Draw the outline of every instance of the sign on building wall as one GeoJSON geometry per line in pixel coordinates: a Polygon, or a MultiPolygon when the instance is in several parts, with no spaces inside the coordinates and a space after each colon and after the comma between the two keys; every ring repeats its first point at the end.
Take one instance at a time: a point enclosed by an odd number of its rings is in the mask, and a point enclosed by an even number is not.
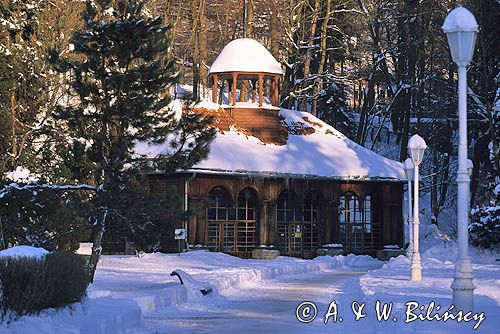
{"type": "Polygon", "coordinates": [[[186,230],[184,229],[175,229],[175,239],[178,240],[185,240],[186,238],[186,230]]]}

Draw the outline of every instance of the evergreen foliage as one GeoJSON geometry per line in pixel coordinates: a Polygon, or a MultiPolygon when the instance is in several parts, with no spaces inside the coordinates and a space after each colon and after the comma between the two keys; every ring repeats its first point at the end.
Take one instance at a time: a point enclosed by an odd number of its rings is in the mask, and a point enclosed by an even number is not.
{"type": "Polygon", "coordinates": [[[0,78],[2,82],[0,86],[0,119],[4,121],[0,129],[0,156],[1,160],[0,169],[14,169],[19,165],[27,165],[33,156],[31,138],[32,134],[36,131],[35,126],[40,119],[41,112],[49,102],[49,95],[47,83],[47,70],[42,43],[37,40],[40,26],[38,18],[40,11],[40,1],[31,0],[23,1],[8,0],[1,3],[0,8],[0,22],[4,29],[4,36],[0,45],[0,78]]]}
{"type": "Polygon", "coordinates": [[[81,241],[89,238],[90,225],[88,225],[85,212],[90,210],[88,202],[82,201],[83,194],[79,194],[75,192],[66,192],[58,190],[41,188],[35,191],[31,190],[11,190],[9,194],[0,198],[0,248],[6,248],[6,246],[19,244],[40,247],[50,250],[59,250],[76,251],[81,241]]]}
{"type": "MultiPolygon", "coordinates": [[[[170,26],[164,24],[161,17],[151,18],[143,15],[143,4],[139,1],[87,1],[84,16],[84,28],[75,32],[70,39],[75,53],[80,56],[76,60],[59,57],[60,52],[52,50],[50,59],[60,73],[72,72],[71,87],[78,99],[78,104],[57,108],[56,117],[67,125],[68,131],[87,145],[80,147],[80,156],[85,156],[92,164],[92,179],[99,186],[94,198],[94,205],[98,210],[95,216],[94,245],[89,270],[92,277],[101,252],[101,242],[108,216],[127,221],[123,207],[124,200],[138,183],[138,175],[150,168],[160,168],[168,173],[180,168],[187,168],[207,155],[209,142],[214,137],[214,130],[207,129],[211,120],[193,113],[186,113],[178,117],[167,107],[170,100],[167,88],[176,81],[177,73],[174,67],[174,61],[167,56],[170,46],[170,26]],[[172,148],[171,154],[160,156],[152,162],[133,154],[133,148],[138,141],[163,142],[172,148]]],[[[147,203],[150,197],[141,197],[138,203],[147,203]]]]}
{"type": "Polygon", "coordinates": [[[326,88],[319,93],[319,107],[317,112],[317,116],[340,131],[347,136],[351,136],[353,130],[352,123],[350,120],[349,113],[346,101],[345,86],[339,83],[340,84],[333,83],[326,85],[326,88]]]}
{"type": "Polygon", "coordinates": [[[494,199],[489,204],[478,207],[472,210],[472,221],[469,227],[471,243],[474,245],[483,248],[500,250],[500,183],[494,188],[494,199]]]}

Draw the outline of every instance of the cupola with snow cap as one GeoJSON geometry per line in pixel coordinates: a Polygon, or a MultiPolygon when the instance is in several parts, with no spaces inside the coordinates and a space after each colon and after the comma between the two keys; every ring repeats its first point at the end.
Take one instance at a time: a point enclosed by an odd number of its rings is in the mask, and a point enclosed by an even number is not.
{"type": "Polygon", "coordinates": [[[212,93],[212,98],[213,102],[223,104],[223,100],[219,101],[219,88],[223,93],[227,81],[227,107],[236,106],[237,102],[248,105],[247,98],[251,96],[251,103],[255,104],[258,96],[258,107],[264,107],[265,101],[263,95],[263,87],[266,82],[270,81],[272,86],[270,100],[272,106],[277,107],[279,104],[279,79],[283,73],[280,63],[272,55],[263,45],[254,39],[246,38],[240,38],[232,41],[225,46],[211,66],[209,72],[213,80],[212,93]],[[246,92],[244,84],[238,88],[238,81],[250,81],[251,92],[246,92]]]}

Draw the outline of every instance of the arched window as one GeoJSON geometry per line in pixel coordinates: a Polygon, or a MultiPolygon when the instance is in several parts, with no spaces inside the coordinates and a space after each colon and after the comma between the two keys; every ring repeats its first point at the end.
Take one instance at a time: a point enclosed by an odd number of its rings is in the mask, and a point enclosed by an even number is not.
{"type": "Polygon", "coordinates": [[[237,201],[238,206],[237,213],[237,218],[238,220],[236,229],[237,237],[237,249],[238,253],[248,254],[255,248],[256,242],[257,220],[257,203],[258,199],[257,194],[252,188],[245,188],[238,194],[237,201]]]}
{"type": "Polygon", "coordinates": [[[367,195],[364,200],[363,207],[363,216],[365,228],[365,232],[370,233],[371,233],[372,229],[372,207],[371,196],[367,195]]]}
{"type": "Polygon", "coordinates": [[[374,216],[374,212],[373,200],[371,195],[367,195],[364,200],[363,206],[364,228],[364,246],[365,250],[370,251],[374,251],[380,248],[382,243],[381,238],[381,229],[380,225],[378,221],[374,216]]]}
{"type": "Polygon", "coordinates": [[[238,195],[236,199],[236,203],[233,204],[228,190],[220,186],[216,186],[209,193],[210,202],[207,208],[207,222],[206,243],[209,249],[213,251],[220,251],[243,256],[250,256],[251,251],[255,248],[256,242],[257,220],[257,194],[252,188],[244,188],[238,195]]]}
{"type": "Polygon", "coordinates": [[[302,221],[303,217],[302,211],[301,204],[298,200],[294,192],[290,190],[284,190],[279,196],[277,200],[277,221],[285,222],[289,222],[302,221]]]}
{"type": "Polygon", "coordinates": [[[285,255],[313,257],[315,251],[319,244],[319,235],[321,220],[321,195],[317,192],[312,192],[305,196],[304,201],[300,200],[292,190],[285,190],[278,196],[276,209],[277,211],[277,237],[278,249],[285,255]]]}
{"type": "Polygon", "coordinates": [[[236,218],[236,211],[235,207],[231,203],[231,198],[228,191],[223,187],[217,186],[212,189],[209,193],[209,197],[210,201],[209,205],[207,209],[207,219],[220,221],[235,220],[236,218]]]}
{"type": "Polygon", "coordinates": [[[363,203],[359,201],[357,196],[354,193],[350,192],[340,196],[339,207],[340,240],[346,250],[351,251],[373,251],[378,247],[379,229],[374,228],[372,217],[372,198],[369,194],[364,198],[363,203]]]}
{"type": "Polygon", "coordinates": [[[304,217],[304,224],[302,225],[303,235],[302,246],[304,251],[313,251],[319,246],[320,240],[319,236],[321,228],[322,221],[321,200],[321,195],[318,191],[313,191],[306,195],[303,203],[304,217]]]}
{"type": "Polygon", "coordinates": [[[238,213],[237,219],[241,221],[256,221],[257,195],[253,189],[249,188],[244,188],[239,194],[237,200],[237,209],[238,207],[237,215],[238,213]]]}
{"type": "Polygon", "coordinates": [[[304,200],[303,211],[304,209],[304,221],[309,222],[315,222],[319,220],[320,218],[320,209],[321,195],[317,192],[315,191],[308,193],[304,200]]]}

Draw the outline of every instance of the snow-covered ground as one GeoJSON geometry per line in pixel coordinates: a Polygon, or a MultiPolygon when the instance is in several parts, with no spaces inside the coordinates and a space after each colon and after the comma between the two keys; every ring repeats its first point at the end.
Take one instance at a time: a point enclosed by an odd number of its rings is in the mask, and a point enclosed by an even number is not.
{"type": "MultiPolygon", "coordinates": [[[[405,325],[404,302],[415,301],[428,305],[433,300],[446,311],[451,301],[450,287],[455,255],[455,245],[442,242],[430,247],[423,255],[423,282],[409,282],[409,261],[403,256],[386,263],[364,256],[319,257],[313,260],[280,257],[274,260],[246,260],[219,253],[199,251],[181,254],[148,254],[141,258],[132,256],[104,256],[99,265],[95,282],[89,289],[88,296],[84,302],[61,312],[48,311],[37,317],[24,317],[10,324],[2,323],[0,333],[218,333],[235,333],[240,332],[257,333],[334,332],[385,333],[389,331],[397,333],[427,332],[432,333],[470,332],[477,321],[466,322],[446,321],[415,321],[405,325]],[[296,307],[303,301],[314,302],[318,311],[317,318],[309,324],[300,323],[296,318],[296,307]],[[394,309],[390,320],[379,322],[375,319],[375,304],[377,300],[386,303],[393,302],[394,309]],[[334,299],[337,303],[339,316],[344,319],[333,324],[333,317],[326,326],[323,320],[329,305],[334,299]],[[356,322],[350,305],[353,301],[366,304],[364,311],[368,316],[356,322]],[[178,278],[169,274],[177,269],[185,285],[180,284],[178,278]],[[205,297],[199,290],[211,291],[205,297]]],[[[485,312],[485,318],[475,333],[495,333],[500,323],[500,268],[495,259],[499,254],[480,255],[473,252],[476,293],[476,312],[485,312]]]]}

